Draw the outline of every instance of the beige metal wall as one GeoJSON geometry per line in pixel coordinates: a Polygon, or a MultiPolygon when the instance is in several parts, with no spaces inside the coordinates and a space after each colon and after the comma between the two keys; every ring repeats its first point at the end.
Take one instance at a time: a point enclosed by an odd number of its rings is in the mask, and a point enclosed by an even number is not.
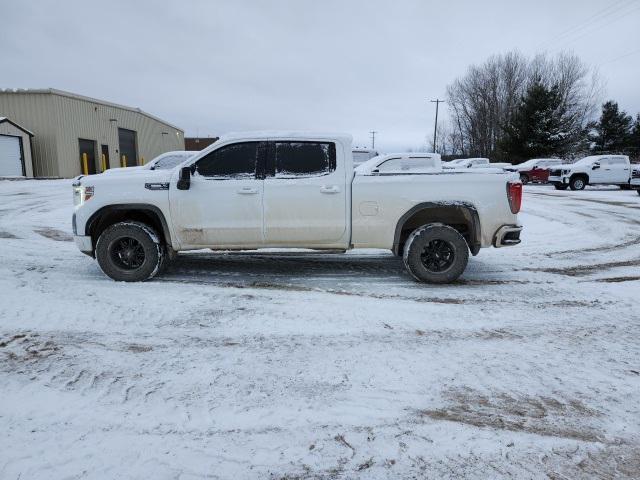
{"type": "Polygon", "coordinates": [[[33,177],[33,171],[30,135],[22,130],[16,127],[7,121],[0,123],[0,135],[7,135],[21,138],[22,148],[22,154],[24,163],[25,177],[33,177]]]}
{"type": "Polygon", "coordinates": [[[32,156],[34,175],[47,177],[58,176],[57,161],[57,146],[56,141],[57,127],[53,122],[52,108],[53,102],[52,94],[13,94],[0,91],[0,115],[8,118],[34,133],[32,156]]]}
{"type": "Polygon", "coordinates": [[[79,139],[95,140],[96,144],[97,171],[101,171],[100,164],[101,145],[108,145],[110,166],[115,167],[120,165],[120,157],[118,139],[118,127],[136,131],[137,150],[139,162],[143,157],[145,162],[162,153],[173,150],[184,150],[184,132],[137,109],[130,109],[83,97],[78,97],[53,90],[49,91],[0,92],[0,116],[6,116],[34,133],[33,146],[34,169],[37,176],[47,176],[73,177],[82,173],[79,152],[79,139]]]}

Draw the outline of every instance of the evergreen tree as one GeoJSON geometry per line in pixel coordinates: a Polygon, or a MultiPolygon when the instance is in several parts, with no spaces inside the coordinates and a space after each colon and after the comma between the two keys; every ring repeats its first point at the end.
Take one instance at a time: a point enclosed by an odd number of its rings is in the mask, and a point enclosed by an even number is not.
{"type": "Polygon", "coordinates": [[[637,115],[631,131],[629,146],[632,153],[636,158],[640,157],[640,113],[637,115]]]}
{"type": "Polygon", "coordinates": [[[618,152],[626,150],[630,145],[633,120],[626,112],[620,111],[617,102],[609,101],[603,104],[601,116],[599,120],[593,127],[593,132],[590,139],[594,142],[593,150],[599,152],[618,152]]]}
{"type": "Polygon", "coordinates": [[[538,80],[529,87],[519,103],[510,123],[503,127],[504,135],[500,144],[505,157],[516,163],[532,158],[539,157],[564,156],[579,139],[581,132],[575,130],[575,114],[569,113],[569,109],[564,101],[557,86],[547,87],[538,80]]]}

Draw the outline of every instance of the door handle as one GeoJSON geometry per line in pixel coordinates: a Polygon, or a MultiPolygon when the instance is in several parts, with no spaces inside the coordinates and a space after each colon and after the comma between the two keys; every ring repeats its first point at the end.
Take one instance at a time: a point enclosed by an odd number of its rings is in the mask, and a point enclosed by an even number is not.
{"type": "Polygon", "coordinates": [[[258,192],[258,190],[254,188],[248,187],[242,187],[241,189],[237,190],[237,193],[242,194],[257,194],[258,192]]]}
{"type": "Polygon", "coordinates": [[[331,194],[338,193],[340,192],[340,188],[336,185],[333,185],[329,186],[321,186],[320,188],[320,192],[323,193],[331,194]]]}

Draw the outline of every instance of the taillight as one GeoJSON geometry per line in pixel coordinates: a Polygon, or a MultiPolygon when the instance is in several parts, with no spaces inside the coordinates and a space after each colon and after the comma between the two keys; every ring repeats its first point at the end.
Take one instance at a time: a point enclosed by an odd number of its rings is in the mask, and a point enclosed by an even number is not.
{"type": "Polygon", "coordinates": [[[522,196],[522,182],[507,182],[507,195],[511,211],[513,214],[517,214],[521,210],[522,196]]]}

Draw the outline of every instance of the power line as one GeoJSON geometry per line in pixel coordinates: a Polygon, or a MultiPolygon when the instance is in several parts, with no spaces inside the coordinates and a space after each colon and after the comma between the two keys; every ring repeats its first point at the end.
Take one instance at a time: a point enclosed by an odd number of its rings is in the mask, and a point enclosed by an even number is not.
{"type": "Polygon", "coordinates": [[[615,62],[616,61],[636,54],[640,53],[640,49],[636,49],[636,50],[631,51],[607,61],[599,64],[598,66],[600,66],[615,62]]]}
{"type": "Polygon", "coordinates": [[[589,27],[612,14],[616,13],[625,8],[633,4],[635,0],[617,0],[605,8],[604,8],[596,12],[582,21],[552,37],[540,43],[536,48],[537,49],[546,45],[550,45],[558,41],[562,41],[562,37],[574,35],[574,34],[583,29],[589,27]]]}
{"type": "MultiPolygon", "coordinates": [[[[640,5],[636,4],[632,9],[622,12],[621,15],[615,17],[611,19],[607,22],[595,25],[596,28],[601,29],[611,24],[616,22],[621,19],[626,17],[635,12],[640,10],[640,5]]],[[[579,40],[592,33],[589,29],[584,32],[576,37],[566,41],[565,44],[566,45],[573,43],[579,40]]]]}

